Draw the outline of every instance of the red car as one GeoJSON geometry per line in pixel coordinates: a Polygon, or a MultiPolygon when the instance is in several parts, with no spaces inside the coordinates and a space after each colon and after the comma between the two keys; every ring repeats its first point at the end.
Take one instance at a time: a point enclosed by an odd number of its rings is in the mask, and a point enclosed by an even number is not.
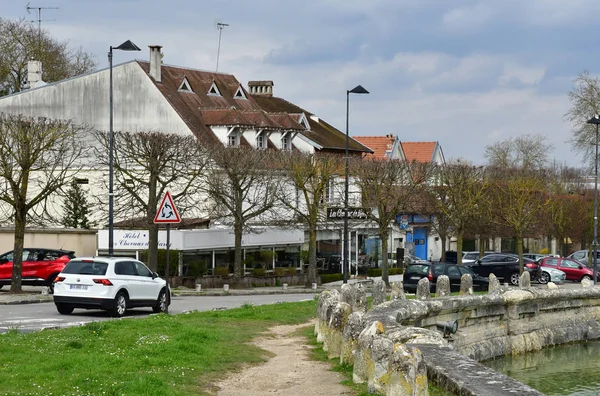
{"type": "Polygon", "coordinates": [[[557,257],[545,257],[539,262],[542,267],[544,266],[557,269],[565,272],[567,280],[576,281],[578,282],[584,279],[593,280],[593,270],[574,259],[557,257]]]}
{"type": "MultiPolygon", "coordinates": [[[[57,274],[61,272],[68,262],[75,257],[74,252],[65,250],[40,248],[24,248],[22,258],[22,285],[41,286],[48,286],[52,293],[54,285],[53,281],[57,274]]],[[[13,265],[13,251],[0,255],[0,287],[11,284],[13,265]]]]}

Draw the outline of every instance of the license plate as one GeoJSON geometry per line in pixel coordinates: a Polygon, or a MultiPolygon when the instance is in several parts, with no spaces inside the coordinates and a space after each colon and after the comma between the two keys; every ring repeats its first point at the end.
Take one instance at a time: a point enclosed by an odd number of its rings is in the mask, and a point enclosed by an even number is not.
{"type": "Polygon", "coordinates": [[[422,278],[420,277],[416,277],[414,276],[409,278],[412,280],[419,280],[422,278]]]}
{"type": "Polygon", "coordinates": [[[87,285],[82,285],[72,284],[71,286],[70,284],[70,289],[79,290],[87,290],[87,285]]]}

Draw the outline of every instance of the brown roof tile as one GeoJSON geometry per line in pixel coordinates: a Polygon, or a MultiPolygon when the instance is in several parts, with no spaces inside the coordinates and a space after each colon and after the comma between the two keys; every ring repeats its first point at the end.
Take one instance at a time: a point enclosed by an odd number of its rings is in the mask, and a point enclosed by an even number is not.
{"type": "Polygon", "coordinates": [[[367,154],[367,158],[372,158],[381,160],[389,157],[388,152],[392,150],[394,146],[395,137],[391,136],[354,136],[353,138],[372,150],[373,150],[373,154],[367,154]]]}
{"type": "Polygon", "coordinates": [[[407,160],[410,162],[417,161],[415,162],[430,163],[433,159],[433,155],[435,150],[437,146],[437,142],[402,142],[402,146],[407,160]]]}

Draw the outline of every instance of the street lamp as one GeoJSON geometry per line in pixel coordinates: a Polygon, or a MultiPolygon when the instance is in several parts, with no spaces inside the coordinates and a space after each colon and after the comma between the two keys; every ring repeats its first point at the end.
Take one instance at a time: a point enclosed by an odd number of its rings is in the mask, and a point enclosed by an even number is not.
{"type": "Polygon", "coordinates": [[[594,159],[595,171],[594,198],[594,223],[593,248],[594,246],[593,255],[593,281],[595,286],[597,279],[597,239],[598,217],[598,152],[599,126],[600,122],[600,118],[598,114],[594,117],[587,121],[588,124],[596,125],[595,144],[595,155],[594,159]]]}
{"type": "Polygon", "coordinates": [[[116,47],[111,46],[108,53],[109,67],[109,102],[110,113],[109,124],[109,211],[108,215],[109,219],[109,223],[108,252],[109,256],[113,256],[114,248],[114,221],[113,217],[114,205],[113,178],[113,158],[114,142],[113,119],[113,50],[134,51],[140,51],[139,47],[129,40],[116,47]]]}
{"type": "Polygon", "coordinates": [[[348,231],[348,206],[349,184],[349,130],[349,99],[350,93],[359,94],[370,94],[367,90],[360,85],[359,85],[351,90],[347,90],[346,123],[346,133],[345,156],[345,183],[344,206],[344,221],[343,236],[344,240],[343,245],[343,283],[347,283],[348,279],[349,266],[348,264],[349,254],[348,231]]]}

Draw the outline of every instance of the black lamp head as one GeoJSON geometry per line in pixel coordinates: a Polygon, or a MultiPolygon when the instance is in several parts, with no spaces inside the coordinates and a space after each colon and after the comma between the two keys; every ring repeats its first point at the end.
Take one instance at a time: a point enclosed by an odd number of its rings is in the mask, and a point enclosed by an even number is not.
{"type": "Polygon", "coordinates": [[[357,86],[351,90],[347,91],[350,93],[361,94],[369,94],[369,91],[368,91],[363,87],[360,85],[357,86]]]}
{"type": "Polygon", "coordinates": [[[126,41],[117,47],[113,47],[113,49],[127,51],[140,51],[141,49],[131,41],[129,40],[126,41]]]}

